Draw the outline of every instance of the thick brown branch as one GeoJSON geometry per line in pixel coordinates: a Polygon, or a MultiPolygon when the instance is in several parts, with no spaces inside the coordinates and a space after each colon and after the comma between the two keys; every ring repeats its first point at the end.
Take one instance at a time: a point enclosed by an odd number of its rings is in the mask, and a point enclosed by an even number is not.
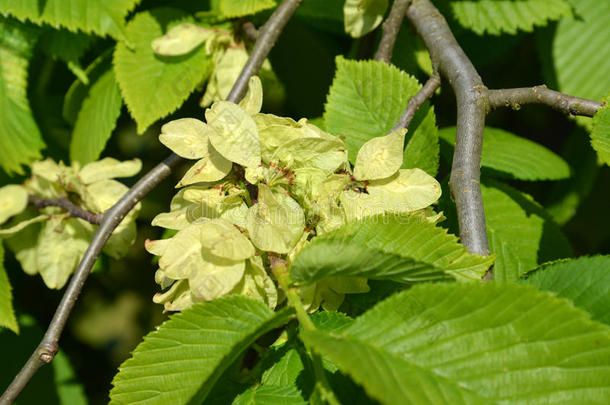
{"type": "Polygon", "coordinates": [[[410,122],[421,106],[425,101],[432,97],[432,96],[441,83],[440,75],[436,72],[434,72],[417,94],[410,98],[403,113],[392,129],[391,131],[394,131],[400,128],[408,128],[410,122]]]}
{"type": "Polygon", "coordinates": [[[592,117],[602,105],[602,103],[595,101],[568,95],[549,89],[544,85],[527,88],[520,88],[493,90],[488,90],[489,106],[491,110],[502,107],[508,107],[516,110],[520,109],[521,105],[532,104],[546,105],[554,109],[569,115],[576,115],[592,117]]]}
{"type": "Polygon", "coordinates": [[[414,26],[424,42],[429,52],[434,66],[447,80],[453,88],[457,98],[457,135],[450,181],[451,192],[456,204],[461,241],[472,253],[487,255],[489,251],[480,185],[480,168],[483,132],[487,107],[487,92],[479,75],[470,61],[457,42],[444,18],[429,0],[413,0],[407,10],[407,17],[414,26]]]}
{"type": "Polygon", "coordinates": [[[70,217],[80,218],[92,224],[100,224],[103,215],[93,213],[89,211],[82,209],[66,199],[48,199],[33,195],[28,195],[28,202],[40,209],[48,207],[60,207],[67,211],[70,217]]]}
{"type": "Polygon", "coordinates": [[[382,25],[383,33],[375,56],[375,60],[390,63],[394,47],[400,28],[402,22],[405,17],[405,12],[411,0],[395,0],[387,19],[382,25]]]}
{"type": "MultiPolygon", "coordinates": [[[[58,341],[92,267],[109,237],[122,220],[137,203],[171,173],[171,169],[183,160],[176,154],[171,154],[167,159],[158,165],[145,175],[112,207],[104,213],[100,225],[71,280],[48,328],[40,344],[0,398],[0,405],[12,404],[41,366],[52,361],[58,350],[58,341]]],[[[284,0],[271,16],[266,24],[262,28],[249,59],[227,98],[228,101],[237,102],[242,98],[246,91],[249,79],[252,75],[257,73],[260,67],[278,38],[283,28],[302,0],[284,0]]]]}

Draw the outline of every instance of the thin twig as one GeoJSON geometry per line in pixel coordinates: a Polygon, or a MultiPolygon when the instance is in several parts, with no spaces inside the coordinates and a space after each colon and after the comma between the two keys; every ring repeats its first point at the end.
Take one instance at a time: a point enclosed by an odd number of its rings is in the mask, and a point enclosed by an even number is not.
{"type": "Polygon", "coordinates": [[[595,101],[568,95],[549,89],[544,85],[527,88],[519,88],[492,90],[488,90],[489,106],[491,110],[502,107],[508,107],[516,110],[520,109],[521,105],[530,104],[536,104],[545,105],[569,115],[576,115],[592,117],[602,105],[602,103],[595,101]]]}
{"type": "MultiPolygon", "coordinates": [[[[58,350],[58,341],[65,326],[71,311],[75,304],[93,265],[108,238],[121,221],[137,203],[171,173],[171,169],[183,160],[177,154],[171,154],[167,159],[158,165],[145,175],[112,207],[104,213],[100,225],[71,280],[48,328],[41,342],[0,398],[0,405],[12,404],[41,366],[52,361],[58,350]]],[[[249,79],[260,67],[278,38],[283,28],[302,0],[284,0],[271,16],[268,21],[263,27],[247,63],[227,98],[228,101],[237,102],[242,98],[246,91],[249,79]]]]}
{"type": "Polygon", "coordinates": [[[67,199],[60,198],[54,199],[48,199],[33,195],[28,195],[28,201],[29,203],[40,209],[48,207],[60,207],[67,211],[70,217],[80,218],[92,224],[99,224],[102,219],[102,215],[93,213],[77,206],[67,199]]]}
{"type": "Polygon", "coordinates": [[[270,51],[278,40],[280,34],[300,4],[302,0],[284,0],[277,8],[266,23],[259,29],[256,42],[252,49],[250,56],[240,75],[227,98],[228,101],[240,100],[245,94],[250,77],[258,72],[263,63],[270,51]]]}
{"type": "Polygon", "coordinates": [[[457,129],[456,142],[450,181],[451,192],[456,204],[461,241],[471,253],[487,255],[489,251],[480,185],[480,169],[482,141],[487,105],[487,92],[482,80],[474,67],[455,39],[445,19],[429,0],[413,0],[407,10],[407,17],[414,26],[428,49],[434,66],[447,80],[453,88],[457,98],[457,129]]]}
{"type": "Polygon", "coordinates": [[[383,33],[374,58],[377,61],[382,61],[390,64],[394,47],[400,28],[402,22],[405,17],[405,12],[411,0],[395,0],[387,19],[382,26],[383,33]]]}
{"type": "Polygon", "coordinates": [[[414,96],[410,98],[403,113],[391,130],[394,131],[400,128],[408,128],[409,125],[412,119],[419,109],[434,93],[441,83],[440,75],[435,71],[432,76],[428,79],[424,85],[414,96]]]}
{"type": "Polygon", "coordinates": [[[241,25],[240,29],[247,39],[249,41],[253,43],[257,40],[259,32],[252,22],[248,21],[246,21],[241,25]]]}

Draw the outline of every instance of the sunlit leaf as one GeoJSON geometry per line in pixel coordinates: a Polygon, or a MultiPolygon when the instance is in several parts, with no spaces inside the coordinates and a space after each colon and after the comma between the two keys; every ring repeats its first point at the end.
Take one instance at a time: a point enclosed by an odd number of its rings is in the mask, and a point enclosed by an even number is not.
{"type": "MultiPolygon", "coordinates": [[[[45,146],[38,127],[31,112],[27,95],[28,71],[29,60],[39,32],[30,27],[7,18],[0,16],[0,164],[6,172],[23,174],[22,165],[29,165],[41,157],[40,152],[45,146]]],[[[0,4],[0,10],[3,10],[2,3],[18,3],[5,1],[0,4]]]]}
{"type": "Polygon", "coordinates": [[[552,292],[563,298],[569,299],[577,306],[589,312],[595,320],[610,324],[610,285],[610,256],[594,256],[592,257],[583,257],[575,259],[558,261],[543,265],[527,275],[527,278],[520,281],[521,283],[532,285],[539,289],[552,292]]]}
{"type": "Polygon", "coordinates": [[[610,166],[610,95],[605,100],[606,104],[596,113],[593,119],[593,129],[591,133],[591,144],[598,154],[600,158],[605,164],[610,166]]]}
{"type": "Polygon", "coordinates": [[[127,43],[119,42],[114,53],[114,70],[121,92],[129,111],[136,121],[138,133],[143,133],[152,123],[177,109],[198,85],[209,76],[212,66],[212,60],[206,53],[205,47],[201,47],[190,54],[174,58],[163,58],[155,54],[151,46],[151,41],[163,35],[163,27],[170,22],[186,20],[185,14],[174,9],[156,9],[139,13],[127,24],[126,34],[133,47],[129,47],[127,43]]]}
{"type": "Polygon", "coordinates": [[[83,0],[72,0],[68,2],[60,0],[45,0],[44,4],[36,0],[22,0],[18,1],[8,0],[0,0],[0,13],[12,15],[23,21],[28,20],[38,24],[46,23],[56,28],[64,27],[72,31],[80,30],[87,33],[91,32],[103,36],[108,35],[124,40],[124,20],[129,13],[141,0],[108,0],[103,2],[83,0]]]}
{"type": "Polygon", "coordinates": [[[0,188],[0,225],[7,221],[11,217],[20,213],[26,208],[28,201],[28,197],[26,189],[19,185],[7,185],[0,188]]]}
{"type": "Polygon", "coordinates": [[[0,327],[5,327],[18,334],[19,332],[19,325],[15,316],[12,300],[12,289],[4,265],[4,248],[1,242],[0,244],[0,327]]]}
{"type": "Polygon", "coordinates": [[[196,305],[172,317],[155,331],[146,336],[143,342],[135,350],[132,358],[123,363],[113,381],[113,388],[110,393],[111,403],[175,404],[202,403],[220,376],[254,341],[267,332],[287,322],[291,313],[288,309],[274,313],[262,302],[239,296],[231,296],[201,305],[196,305]]]}
{"type": "Polygon", "coordinates": [[[529,287],[471,283],[467,284],[422,284],[392,296],[364,314],[341,332],[302,331],[301,336],[306,344],[330,360],[362,386],[370,396],[384,404],[411,403],[461,403],[466,404],[505,403],[606,403],[610,398],[610,332],[606,326],[590,320],[587,314],[566,302],[529,287]]]}
{"type": "Polygon", "coordinates": [[[219,0],[219,7],[222,14],[230,18],[246,16],[250,14],[254,14],[260,11],[274,7],[277,3],[273,0],[219,0]]]}
{"type": "Polygon", "coordinates": [[[246,167],[255,167],[259,165],[261,161],[261,151],[257,125],[246,110],[233,103],[224,101],[220,101],[213,104],[211,108],[207,110],[205,114],[208,125],[214,130],[209,132],[209,138],[211,143],[220,154],[227,159],[246,167]]]}
{"type": "Polygon", "coordinates": [[[493,262],[493,256],[481,256],[469,254],[464,247],[457,242],[457,238],[443,229],[418,217],[387,215],[366,218],[360,221],[348,223],[341,228],[313,239],[296,257],[291,270],[292,280],[302,283],[310,283],[329,277],[364,277],[372,279],[389,279],[405,283],[441,279],[451,277],[460,280],[479,280],[493,262]]]}
{"type": "Polygon", "coordinates": [[[384,14],[388,6],[388,0],[346,0],[343,10],[344,12],[344,19],[345,31],[353,37],[358,38],[375,29],[381,23],[384,14]]]}
{"type": "Polygon", "coordinates": [[[130,177],[135,175],[141,170],[142,162],[137,158],[125,161],[119,161],[113,158],[108,157],[88,164],[82,167],[78,174],[79,177],[84,184],[90,184],[99,181],[115,178],[130,177]]]}
{"type": "Polygon", "coordinates": [[[189,53],[204,42],[214,37],[215,33],[213,29],[209,28],[201,27],[191,23],[184,23],[173,27],[164,35],[153,40],[151,44],[152,48],[156,54],[163,56],[177,56],[189,53]]]}

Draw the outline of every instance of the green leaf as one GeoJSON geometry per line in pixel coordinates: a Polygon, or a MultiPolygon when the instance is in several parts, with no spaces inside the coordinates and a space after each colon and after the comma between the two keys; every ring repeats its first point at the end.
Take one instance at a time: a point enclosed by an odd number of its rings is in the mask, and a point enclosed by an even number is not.
{"type": "Polygon", "coordinates": [[[219,0],[219,6],[221,13],[225,16],[230,18],[246,16],[247,15],[254,14],[260,11],[274,7],[277,3],[273,0],[219,0]]]}
{"type": "Polygon", "coordinates": [[[133,45],[132,49],[122,42],[118,44],[114,53],[114,70],[125,102],[131,114],[136,121],[139,134],[143,133],[152,123],[177,109],[198,85],[210,75],[213,63],[206,53],[204,46],[187,55],[175,57],[161,57],[155,54],[151,46],[151,42],[164,34],[164,30],[168,23],[178,23],[190,21],[180,10],[166,8],[138,13],[126,26],[126,36],[133,45]]]}
{"type": "MultiPolygon", "coordinates": [[[[352,61],[337,57],[337,71],[326,102],[324,117],[326,129],[334,135],[344,137],[348,149],[350,162],[354,162],[358,152],[364,143],[373,138],[386,135],[401,116],[409,99],[417,93],[421,87],[415,78],[386,63],[371,61],[352,61]]],[[[438,140],[434,113],[427,103],[418,112],[414,118],[407,134],[403,168],[420,167],[430,174],[436,174],[438,163],[438,140]]]]}
{"type": "Polygon", "coordinates": [[[572,17],[572,10],[568,1],[563,0],[454,0],[449,3],[455,17],[462,26],[480,35],[487,33],[494,35],[499,35],[503,33],[515,34],[520,30],[530,32],[537,26],[547,25],[548,21],[558,20],[562,17],[572,17]]]}
{"type": "Polygon", "coordinates": [[[309,403],[303,397],[300,391],[295,386],[287,385],[263,385],[251,388],[250,388],[235,398],[232,404],[237,405],[305,405],[309,403]]]}
{"type": "Polygon", "coordinates": [[[19,325],[16,319],[12,303],[12,290],[4,265],[4,248],[1,242],[0,245],[0,327],[5,327],[11,330],[17,334],[19,334],[19,325]]]}
{"type": "MultiPolygon", "coordinates": [[[[556,180],[570,177],[570,167],[561,157],[541,145],[498,128],[486,127],[484,131],[481,167],[488,169],[487,174],[529,181],[546,180],[556,180]]],[[[455,127],[447,127],[439,130],[439,137],[452,147],[455,142],[456,132],[455,127]]],[[[452,151],[447,161],[451,162],[452,151]]]]}
{"type": "Polygon", "coordinates": [[[257,339],[265,333],[287,322],[292,311],[286,310],[274,313],[262,302],[239,296],[229,296],[212,302],[194,306],[172,317],[155,331],[146,336],[143,341],[135,350],[132,357],[123,363],[113,381],[114,388],[110,392],[111,404],[139,402],[145,404],[174,404],[201,403],[209,393],[214,384],[224,371],[257,339]]]}
{"type": "Polygon", "coordinates": [[[363,36],[376,28],[381,22],[388,6],[388,0],[346,0],[343,8],[344,14],[344,21],[345,31],[353,37],[358,38],[363,36]]]}
{"type": "Polygon", "coordinates": [[[13,173],[23,174],[22,165],[29,165],[34,161],[41,158],[40,152],[45,146],[38,127],[32,115],[27,96],[28,68],[30,57],[37,38],[38,32],[27,26],[10,19],[0,17],[0,166],[8,173],[13,173]]]}
{"type": "Polygon", "coordinates": [[[94,82],[89,89],[88,95],[84,100],[79,111],[73,131],[70,146],[70,157],[72,161],[77,161],[84,164],[94,161],[99,157],[114,129],[121,112],[122,101],[119,88],[113,71],[109,69],[94,82]]]}
{"type": "Polygon", "coordinates": [[[593,128],[591,134],[591,144],[598,154],[599,157],[605,164],[610,166],[610,95],[605,98],[605,105],[599,110],[597,112],[593,118],[593,128]]]}
{"type": "Polygon", "coordinates": [[[28,200],[28,195],[26,190],[23,186],[10,184],[0,188],[0,225],[1,225],[13,216],[19,214],[24,211],[27,206],[28,200]]]}
{"type": "Polygon", "coordinates": [[[485,257],[469,254],[463,246],[458,244],[456,236],[448,234],[446,230],[417,217],[402,217],[394,215],[368,217],[359,221],[349,223],[337,230],[315,238],[298,253],[291,268],[291,277],[295,282],[310,283],[329,277],[345,276],[395,280],[403,283],[443,279],[452,277],[462,280],[475,280],[480,279],[493,262],[493,257],[485,257]]]}
{"type": "Polygon", "coordinates": [[[571,300],[577,306],[589,312],[594,320],[610,324],[610,286],[610,256],[593,256],[555,262],[541,266],[528,275],[527,279],[521,280],[522,284],[532,285],[541,290],[554,292],[557,296],[571,300]]]}
{"type": "Polygon", "coordinates": [[[408,403],[457,403],[478,404],[501,403],[604,403],[610,401],[610,331],[606,326],[590,320],[587,314],[565,301],[524,286],[466,283],[420,285],[393,296],[358,318],[352,325],[339,334],[316,331],[301,331],[303,341],[364,387],[369,395],[385,404],[408,403]]]}
{"type": "MultiPolygon", "coordinates": [[[[607,73],[610,69],[610,48],[604,35],[600,35],[610,24],[610,3],[606,1],[602,2],[595,0],[569,0],[574,10],[574,18],[563,18],[557,25],[556,30],[545,32],[539,38],[539,43],[545,50],[540,53],[543,69],[547,82],[556,84],[559,90],[567,94],[600,101],[607,95],[610,88],[610,77],[607,73]],[[550,43],[551,51],[545,51],[550,43]],[[584,59],[587,63],[583,64],[584,59]]],[[[581,122],[591,123],[588,118],[582,118],[581,122]]]]}
{"type": "Polygon", "coordinates": [[[482,183],[482,191],[489,244],[491,252],[497,254],[497,259],[494,265],[494,279],[499,282],[516,281],[521,276],[546,261],[570,256],[572,251],[568,241],[547,213],[529,196],[501,183],[487,180],[482,183]]]}
{"type": "MultiPolygon", "coordinates": [[[[21,404],[70,405],[85,405],[89,403],[84,387],[79,381],[66,353],[61,348],[49,366],[40,369],[28,384],[20,395],[16,403],[21,404]]],[[[4,353],[3,367],[0,367],[0,386],[7,387],[22,367],[24,359],[31,355],[32,349],[39,344],[44,332],[36,323],[33,317],[22,314],[19,318],[20,331],[19,336],[0,329],[0,346],[11,348],[4,353]]]]}
{"type": "Polygon", "coordinates": [[[21,231],[30,225],[36,223],[44,221],[50,217],[47,215],[40,215],[35,217],[24,220],[8,228],[0,229],[0,239],[8,238],[21,231]]]}
{"type": "Polygon", "coordinates": [[[129,13],[141,0],[110,0],[102,1],[72,0],[68,2],[61,0],[46,0],[42,3],[38,0],[0,0],[0,15],[11,15],[22,21],[28,20],[40,25],[45,23],[57,28],[64,27],[72,31],[78,30],[88,33],[92,32],[101,36],[109,35],[116,38],[124,39],[124,20],[129,13]]]}

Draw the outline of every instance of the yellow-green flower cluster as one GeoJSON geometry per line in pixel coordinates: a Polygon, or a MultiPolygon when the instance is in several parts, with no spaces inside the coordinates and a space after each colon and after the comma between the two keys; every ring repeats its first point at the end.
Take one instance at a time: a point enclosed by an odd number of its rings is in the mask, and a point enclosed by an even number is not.
{"type": "MultiPolygon", "coordinates": [[[[216,101],[205,113],[207,123],[191,118],[176,120],[163,125],[160,141],[180,156],[196,161],[176,186],[181,188],[172,201],[169,212],[158,215],[152,223],[178,232],[172,238],[146,242],[147,250],[160,257],[156,280],[165,291],[156,295],[153,301],[164,304],[166,310],[182,310],[197,301],[208,301],[227,294],[241,294],[257,298],[274,308],[281,299],[268,270],[269,256],[283,257],[290,264],[298,252],[312,237],[337,229],[348,221],[379,213],[422,214],[434,222],[438,217],[428,207],[440,197],[440,186],[436,180],[419,169],[401,170],[405,129],[371,140],[363,145],[356,159],[353,174],[348,160],[347,149],[343,141],[302,119],[298,121],[260,112],[262,101],[262,86],[257,76],[250,80],[248,94],[240,104],[223,101],[216,101]]],[[[346,293],[366,292],[368,287],[365,279],[348,280],[335,277],[301,289],[301,296],[309,310],[338,308],[346,293]]]]}

